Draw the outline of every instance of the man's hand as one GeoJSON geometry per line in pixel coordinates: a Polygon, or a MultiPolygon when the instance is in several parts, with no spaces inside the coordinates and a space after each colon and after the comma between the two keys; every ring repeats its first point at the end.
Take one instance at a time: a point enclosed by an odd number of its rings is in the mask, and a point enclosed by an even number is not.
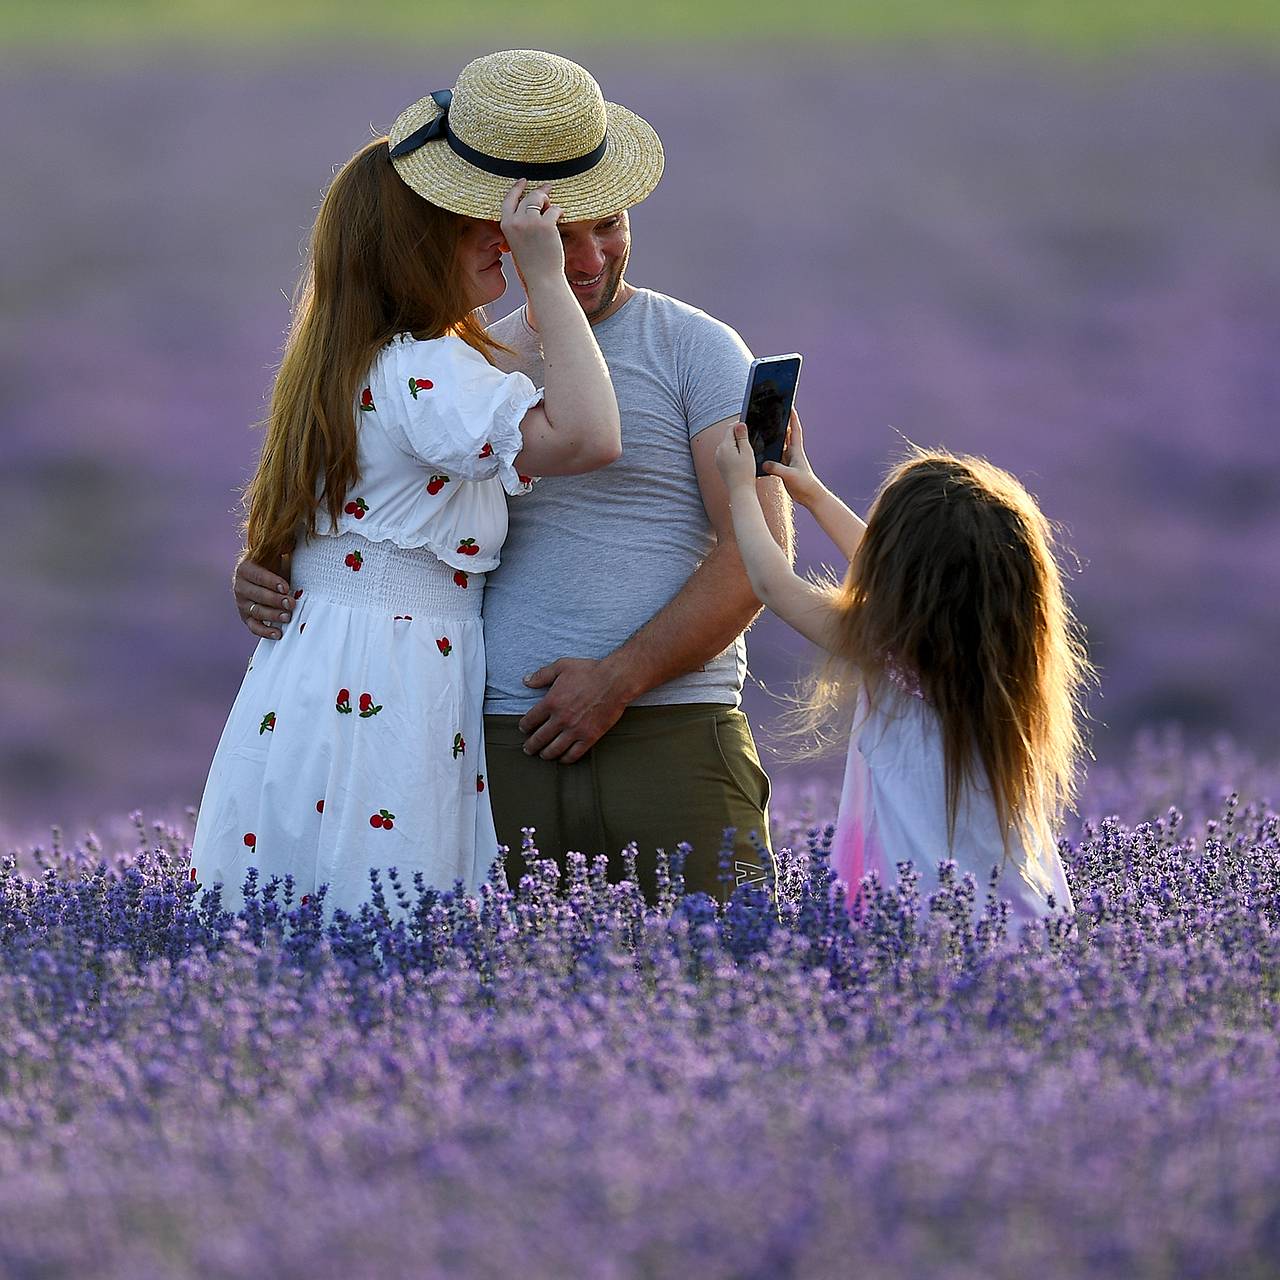
{"type": "MultiPolygon", "coordinates": [[[[254,635],[263,638],[280,639],[282,635],[281,627],[290,621],[295,603],[286,577],[269,571],[249,560],[243,559],[237,564],[233,587],[238,611],[245,624],[254,635]]],[[[285,556],[283,565],[284,573],[288,572],[291,557],[285,556]]]]}
{"type": "Polygon", "coordinates": [[[526,685],[533,688],[549,688],[548,692],[518,723],[526,736],[524,753],[567,764],[576,763],[617,721],[629,702],[610,661],[565,657],[541,668],[524,678],[526,685]]]}

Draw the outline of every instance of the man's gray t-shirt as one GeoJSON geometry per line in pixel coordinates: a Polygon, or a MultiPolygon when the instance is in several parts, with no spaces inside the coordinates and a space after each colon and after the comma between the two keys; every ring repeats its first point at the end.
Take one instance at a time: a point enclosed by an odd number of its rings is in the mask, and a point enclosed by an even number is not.
{"type": "MultiPolygon", "coordinates": [[[[690,439],[704,428],[740,413],[751,354],[735,330],[681,301],[647,290],[638,290],[612,315],[592,328],[609,369],[620,410],[623,452],[614,464],[589,474],[541,478],[532,492],[509,502],[509,531],[498,568],[488,575],[483,610],[488,675],[484,711],[494,714],[524,714],[546,693],[523,685],[524,676],[561,657],[603,658],[621,645],[673,598],[716,543],[693,468],[690,439]]],[[[633,705],[685,703],[739,704],[746,667],[745,641],[742,636],[701,668],[640,695],[633,705]]],[[[523,307],[489,327],[491,334],[517,354],[496,353],[503,371],[521,370],[539,387],[544,381],[539,335],[528,325],[523,307]]]]}

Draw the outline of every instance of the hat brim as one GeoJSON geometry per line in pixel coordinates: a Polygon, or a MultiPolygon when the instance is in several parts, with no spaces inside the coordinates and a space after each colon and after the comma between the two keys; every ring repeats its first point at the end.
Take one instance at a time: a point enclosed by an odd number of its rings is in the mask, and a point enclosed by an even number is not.
{"type": "MultiPolygon", "coordinates": [[[[580,175],[551,182],[552,201],[563,209],[565,222],[601,218],[634,206],[650,194],[661,177],[665,157],[657,134],[648,123],[619,104],[605,102],[608,147],[600,162],[580,175]]],[[[516,179],[492,174],[463,159],[442,139],[426,143],[407,155],[392,161],[397,173],[413,191],[441,207],[476,218],[500,221],[502,202],[516,179]]],[[[392,147],[440,114],[440,109],[429,95],[402,112],[389,135],[392,147]]]]}

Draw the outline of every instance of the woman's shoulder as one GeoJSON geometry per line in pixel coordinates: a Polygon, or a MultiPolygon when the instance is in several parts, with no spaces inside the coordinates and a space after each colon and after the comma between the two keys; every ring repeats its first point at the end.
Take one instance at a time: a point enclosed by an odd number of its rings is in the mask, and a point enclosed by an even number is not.
{"type": "Polygon", "coordinates": [[[477,361],[485,363],[483,356],[460,338],[453,334],[425,339],[415,337],[411,332],[402,332],[394,336],[380,348],[374,359],[374,366],[426,360],[434,362],[477,361]]]}
{"type": "Polygon", "coordinates": [[[468,344],[455,334],[448,334],[426,339],[418,338],[412,332],[404,331],[393,336],[385,345],[384,350],[393,348],[402,350],[407,349],[415,351],[434,351],[452,350],[479,355],[468,344]]]}
{"type": "Polygon", "coordinates": [[[390,398],[403,401],[405,405],[422,407],[442,398],[451,400],[461,394],[465,397],[496,374],[482,355],[458,337],[450,335],[427,339],[416,338],[412,333],[400,333],[390,340],[375,354],[367,380],[374,402],[381,403],[390,398]],[[433,394],[424,401],[425,391],[433,394]]]}

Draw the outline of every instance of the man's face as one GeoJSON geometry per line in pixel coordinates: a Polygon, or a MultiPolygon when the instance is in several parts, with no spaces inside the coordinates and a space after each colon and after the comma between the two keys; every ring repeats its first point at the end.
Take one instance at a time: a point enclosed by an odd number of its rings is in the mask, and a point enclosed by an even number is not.
{"type": "Polygon", "coordinates": [[[628,215],[623,211],[603,218],[561,223],[560,230],[564,251],[566,277],[587,318],[594,321],[602,317],[614,303],[623,280],[631,246],[628,215]]]}

